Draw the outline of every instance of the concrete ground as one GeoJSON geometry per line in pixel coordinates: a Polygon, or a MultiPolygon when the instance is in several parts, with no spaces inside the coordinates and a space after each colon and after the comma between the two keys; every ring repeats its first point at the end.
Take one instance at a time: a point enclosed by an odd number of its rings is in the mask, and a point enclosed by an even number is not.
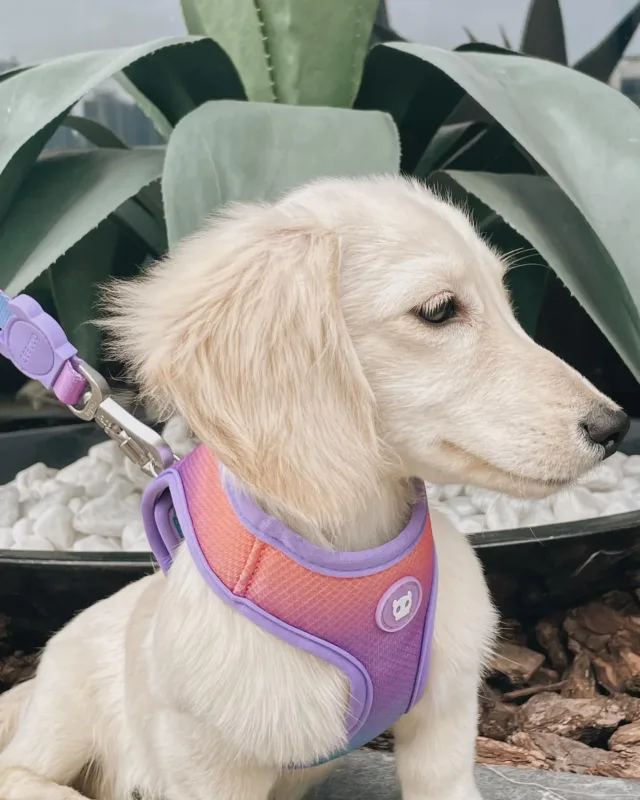
{"type": "MultiPolygon", "coordinates": [[[[640,799],[640,783],[549,772],[536,772],[517,769],[478,767],[478,784],[484,800],[623,800],[640,799]]],[[[387,754],[361,751],[348,756],[327,782],[312,794],[310,800],[400,800],[400,792],[395,778],[393,757],[387,754]]]]}

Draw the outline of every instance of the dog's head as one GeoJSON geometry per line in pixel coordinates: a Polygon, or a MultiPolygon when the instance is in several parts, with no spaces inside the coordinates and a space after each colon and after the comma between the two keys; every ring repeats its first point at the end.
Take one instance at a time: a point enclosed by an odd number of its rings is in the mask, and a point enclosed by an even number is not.
{"type": "Polygon", "coordinates": [[[116,345],[133,367],[146,395],[183,415],[195,432],[241,480],[300,514],[321,522],[331,520],[372,496],[381,477],[417,475],[431,481],[471,483],[524,496],[539,496],[566,486],[613,451],[626,429],[626,415],[575,371],[527,337],[515,320],[504,288],[505,264],[478,236],[464,214],[420,186],[399,178],[366,180],[326,180],[306,186],[273,205],[242,205],[219,217],[140,280],[115,286],[108,295],[116,345]]]}

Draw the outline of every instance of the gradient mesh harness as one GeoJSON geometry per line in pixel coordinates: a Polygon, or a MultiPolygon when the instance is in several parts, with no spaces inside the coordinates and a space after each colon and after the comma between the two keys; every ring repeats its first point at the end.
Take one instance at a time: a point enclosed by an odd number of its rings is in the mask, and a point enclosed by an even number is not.
{"type": "Polygon", "coordinates": [[[183,539],[203,579],[220,598],[269,633],[338,667],[349,679],[350,693],[345,719],[346,747],[314,763],[320,763],[358,748],[389,728],[420,699],[425,689],[429,667],[437,593],[437,564],[427,503],[422,484],[408,525],[397,538],[382,546],[359,552],[333,551],[314,546],[262,510],[237,488],[234,480],[224,483],[218,462],[206,447],[202,445],[157,478],[145,492],[142,506],[144,522],[151,547],[163,571],[169,570],[177,547],[183,539]]]}

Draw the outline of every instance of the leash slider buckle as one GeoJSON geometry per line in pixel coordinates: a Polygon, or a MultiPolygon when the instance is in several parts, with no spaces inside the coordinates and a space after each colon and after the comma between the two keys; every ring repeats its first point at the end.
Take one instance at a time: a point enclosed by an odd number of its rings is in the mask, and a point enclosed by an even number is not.
{"type": "Polygon", "coordinates": [[[175,457],[166,441],[151,428],[138,420],[121,406],[111,397],[109,388],[103,377],[96,371],[84,363],[80,363],[75,367],[87,381],[88,387],[81,405],[68,407],[77,417],[86,421],[94,421],[112,440],[116,441],[123,454],[150,477],[156,477],[174,463],[175,457]]]}

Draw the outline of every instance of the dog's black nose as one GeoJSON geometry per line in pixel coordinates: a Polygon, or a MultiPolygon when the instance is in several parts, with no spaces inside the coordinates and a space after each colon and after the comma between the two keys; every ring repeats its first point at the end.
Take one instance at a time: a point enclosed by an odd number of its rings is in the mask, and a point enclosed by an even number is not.
{"type": "Polygon", "coordinates": [[[629,417],[621,410],[615,410],[602,406],[590,412],[583,424],[583,428],[591,441],[603,447],[605,459],[612,455],[618,448],[629,430],[630,422],[629,417]]]}

